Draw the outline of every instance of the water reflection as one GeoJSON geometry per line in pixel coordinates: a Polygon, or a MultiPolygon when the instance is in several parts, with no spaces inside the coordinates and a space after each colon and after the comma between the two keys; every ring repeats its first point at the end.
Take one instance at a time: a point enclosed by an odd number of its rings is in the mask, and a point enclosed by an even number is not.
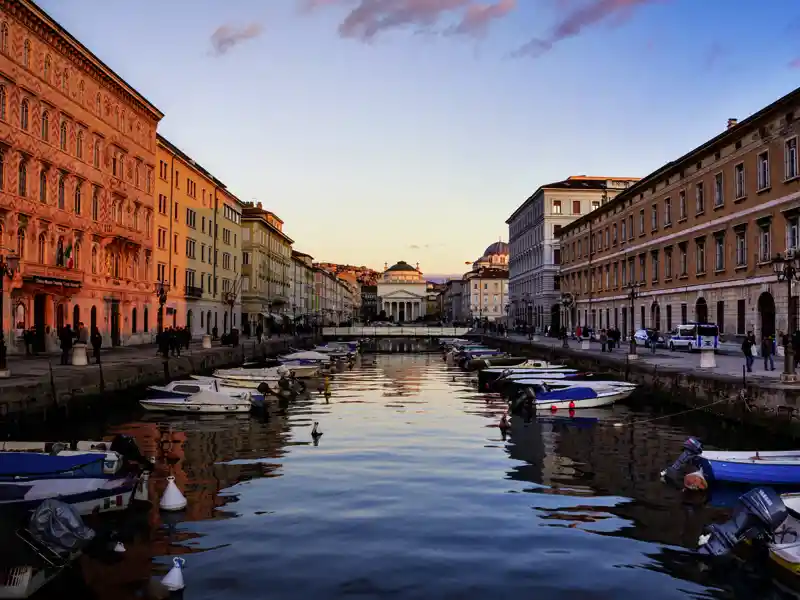
{"type": "MultiPolygon", "coordinates": [[[[84,583],[101,600],[146,597],[151,579],[166,572],[170,556],[185,554],[187,587],[192,598],[255,598],[268,592],[272,598],[384,598],[513,597],[533,594],[538,598],[616,598],[636,594],[653,598],[778,598],[782,592],[761,576],[739,572],[736,579],[702,570],[691,551],[703,526],[727,509],[693,502],[660,482],[658,472],[679,453],[682,440],[693,432],[713,443],[743,444],[740,432],[710,423],[652,419],[655,413],[626,408],[546,415],[528,424],[515,417],[505,441],[496,425],[506,407],[497,395],[477,392],[472,376],[445,365],[439,354],[370,355],[333,376],[330,399],[314,390],[269,420],[248,417],[162,419],[136,413],[102,430],[106,434],[125,433],[134,437],[146,455],[157,456],[157,469],[148,488],[156,503],[171,473],[187,497],[188,510],[175,516],[153,509],[133,516],[129,527],[134,537],[119,565],[108,566],[86,558],[79,564],[84,583]],[[311,436],[312,422],[319,422],[324,436],[316,446],[311,436]]],[[[97,433],[103,425],[85,423],[80,431],[97,433]]]]}

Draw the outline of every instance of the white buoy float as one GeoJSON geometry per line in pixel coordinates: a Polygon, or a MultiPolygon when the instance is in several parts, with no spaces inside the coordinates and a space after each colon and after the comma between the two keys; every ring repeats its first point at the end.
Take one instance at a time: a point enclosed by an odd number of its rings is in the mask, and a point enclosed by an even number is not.
{"type": "Polygon", "coordinates": [[[167,485],[161,498],[159,505],[161,510],[172,511],[179,511],[185,509],[187,505],[187,500],[176,485],[174,476],[171,475],[167,477],[167,485]]]}
{"type": "Polygon", "coordinates": [[[178,591],[184,589],[185,585],[182,569],[185,564],[185,560],[181,557],[173,557],[173,566],[167,574],[161,579],[161,584],[168,590],[172,592],[178,591]]]}
{"type": "Polygon", "coordinates": [[[119,541],[117,541],[112,550],[116,553],[125,553],[126,549],[123,543],[119,541]]]}

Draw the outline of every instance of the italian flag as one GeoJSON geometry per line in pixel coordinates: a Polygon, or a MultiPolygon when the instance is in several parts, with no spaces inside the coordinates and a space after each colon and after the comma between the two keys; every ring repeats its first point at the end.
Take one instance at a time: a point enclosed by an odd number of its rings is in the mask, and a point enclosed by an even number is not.
{"type": "Polygon", "coordinates": [[[72,243],[69,243],[64,252],[64,257],[67,268],[73,268],[72,249],[72,243]]]}

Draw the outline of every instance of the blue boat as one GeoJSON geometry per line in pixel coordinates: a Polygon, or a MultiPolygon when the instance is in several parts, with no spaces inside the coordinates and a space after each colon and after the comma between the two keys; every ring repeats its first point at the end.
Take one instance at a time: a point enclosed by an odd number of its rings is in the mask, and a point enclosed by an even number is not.
{"type": "Polygon", "coordinates": [[[690,464],[700,468],[704,477],[710,483],[715,481],[753,485],[766,485],[775,486],[800,484],[800,450],[780,451],[714,451],[704,450],[700,441],[695,438],[689,438],[683,445],[684,451],[674,464],[662,472],[662,476],[677,481],[685,465],[690,464]]]}
{"type": "Polygon", "coordinates": [[[117,469],[117,461],[112,461],[108,464],[106,452],[100,452],[73,454],[47,454],[24,452],[0,452],[0,481],[26,481],[42,479],[104,478],[113,475],[117,469]]]}
{"type": "Polygon", "coordinates": [[[543,384],[525,385],[520,393],[512,399],[511,404],[512,412],[520,409],[529,401],[537,411],[545,410],[556,411],[563,409],[570,410],[605,407],[611,405],[618,401],[625,399],[633,391],[629,389],[598,389],[577,386],[554,390],[543,384]]]}

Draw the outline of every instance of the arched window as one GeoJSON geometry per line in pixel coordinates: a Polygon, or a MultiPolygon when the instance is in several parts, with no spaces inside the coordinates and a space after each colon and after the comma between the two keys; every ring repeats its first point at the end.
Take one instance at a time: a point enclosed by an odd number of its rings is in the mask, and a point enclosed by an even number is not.
{"type": "Polygon", "coordinates": [[[96,138],[93,149],[93,164],[95,168],[99,168],[100,164],[100,141],[96,138]]]}
{"type": "Polygon", "coordinates": [[[84,158],[83,157],[83,132],[79,131],[76,137],[76,157],[80,159],[84,158]]]}
{"type": "Polygon", "coordinates": [[[116,223],[117,219],[117,213],[118,209],[116,200],[115,202],[114,200],[111,205],[111,221],[116,223]]]}
{"type": "Polygon", "coordinates": [[[65,208],[65,178],[63,173],[60,173],[58,181],[58,208],[63,209],[65,208]]]}
{"type": "Polygon", "coordinates": [[[132,264],[131,273],[130,278],[136,280],[140,279],[141,273],[140,275],[139,268],[140,265],[138,257],[134,257],[132,264]]]}
{"type": "Polygon", "coordinates": [[[92,248],[91,257],[91,270],[92,274],[97,274],[98,268],[98,255],[97,248],[96,246],[92,248]]]}
{"type": "Polygon", "coordinates": [[[73,263],[72,268],[77,269],[81,269],[81,247],[80,243],[75,243],[73,249],[71,258],[73,263]]]}
{"type": "Polygon", "coordinates": [[[65,266],[64,247],[64,237],[59,237],[57,242],[56,253],[56,265],[61,267],[65,266]]]}
{"type": "Polygon", "coordinates": [[[19,228],[17,238],[17,254],[20,259],[25,259],[25,231],[23,228],[19,228]]]}
{"type": "Polygon", "coordinates": [[[49,140],[49,114],[46,110],[42,113],[41,126],[41,136],[42,140],[47,141],[49,140]]]}
{"type": "Polygon", "coordinates": [[[5,86],[0,85],[0,119],[6,120],[7,114],[7,95],[5,86]]]}
{"type": "Polygon", "coordinates": [[[81,213],[81,185],[79,182],[76,186],[74,196],[74,210],[75,214],[80,215],[81,213]]]}
{"type": "Polygon", "coordinates": [[[67,150],[67,127],[66,122],[62,121],[60,128],[60,148],[63,152],[67,150]]]}
{"type": "Polygon", "coordinates": [[[50,81],[51,63],[51,59],[49,54],[45,56],[44,65],[44,74],[43,74],[45,81],[49,83],[50,81]]]}
{"type": "Polygon", "coordinates": [[[4,157],[4,152],[0,149],[0,190],[5,189],[4,182],[5,171],[4,166],[5,168],[4,157]]]}
{"type": "Polygon", "coordinates": [[[7,23],[3,22],[0,26],[0,51],[5,54],[9,53],[8,52],[9,34],[9,29],[7,23]]]}
{"type": "Polygon", "coordinates": [[[101,117],[101,110],[102,104],[100,91],[99,93],[98,91],[95,97],[95,110],[97,115],[101,117]]]}
{"type": "Polygon", "coordinates": [[[67,93],[69,92],[69,74],[67,69],[65,69],[62,74],[62,78],[61,82],[62,92],[67,93]]]}
{"type": "Polygon", "coordinates": [[[27,99],[23,99],[21,104],[20,117],[20,125],[23,130],[27,131],[29,123],[29,104],[27,99]]]}
{"type": "Polygon", "coordinates": [[[149,210],[146,214],[145,219],[145,233],[148,237],[149,236],[151,231],[151,218],[149,210]]]}
{"type": "Polygon", "coordinates": [[[115,107],[115,124],[118,129],[120,125],[120,114],[119,107],[115,107]]]}
{"type": "Polygon", "coordinates": [[[47,172],[44,168],[40,171],[39,190],[39,197],[41,203],[47,203],[47,172]]]}
{"type": "Polygon", "coordinates": [[[38,238],[38,262],[43,265],[47,265],[46,256],[46,238],[45,233],[41,233],[38,238]]]}
{"type": "Polygon", "coordinates": [[[18,195],[22,197],[27,197],[27,165],[26,161],[22,160],[19,165],[18,181],[19,185],[18,188],[18,195]]]}
{"type": "Polygon", "coordinates": [[[99,218],[99,192],[97,187],[94,187],[92,194],[92,219],[97,222],[99,218]]]}
{"type": "Polygon", "coordinates": [[[138,208],[134,210],[133,217],[133,227],[135,231],[139,231],[139,210],[138,208]]]}
{"type": "Polygon", "coordinates": [[[126,116],[124,111],[122,111],[121,116],[121,131],[125,132],[126,120],[126,116]]]}
{"type": "Polygon", "coordinates": [[[78,98],[81,104],[83,104],[84,100],[85,92],[85,84],[83,80],[82,79],[79,83],[78,92],[78,98]]]}
{"type": "Polygon", "coordinates": [[[120,273],[120,257],[119,253],[114,252],[112,258],[112,276],[119,279],[120,273]]]}
{"type": "Polygon", "coordinates": [[[26,39],[24,43],[23,52],[23,64],[25,68],[30,68],[31,45],[30,40],[26,39]]]}
{"type": "Polygon", "coordinates": [[[132,335],[137,333],[137,310],[135,307],[132,309],[131,318],[131,331],[132,335]]]}

